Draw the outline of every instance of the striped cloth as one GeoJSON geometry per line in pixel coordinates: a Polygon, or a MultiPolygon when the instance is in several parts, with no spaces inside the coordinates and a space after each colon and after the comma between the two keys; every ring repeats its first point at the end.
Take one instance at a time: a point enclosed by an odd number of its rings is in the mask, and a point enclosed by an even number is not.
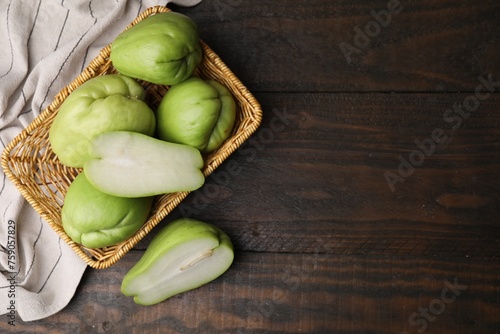
{"type": "MultiPolygon", "coordinates": [[[[167,5],[168,0],[108,0],[104,1],[84,0],[0,0],[0,144],[4,147],[50,104],[54,96],[80,73],[97,54],[141,12],[150,6],[167,5]]],[[[73,296],[87,265],[69,248],[23,198],[1,170],[0,175],[0,314],[5,315],[4,321],[15,321],[17,315],[25,322],[44,318],[56,313],[66,306],[73,296]]],[[[177,0],[176,3],[184,1],[186,5],[193,5],[200,1],[186,0],[177,0]]]]}

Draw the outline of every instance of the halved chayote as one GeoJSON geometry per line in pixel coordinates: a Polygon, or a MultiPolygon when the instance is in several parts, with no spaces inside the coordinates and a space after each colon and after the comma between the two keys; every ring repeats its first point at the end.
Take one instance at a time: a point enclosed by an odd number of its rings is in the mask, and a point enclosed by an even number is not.
{"type": "Polygon", "coordinates": [[[121,290],[124,295],[134,297],[134,302],[143,305],[151,305],[159,303],[173,296],[199,287],[212,281],[227,271],[234,259],[234,251],[232,243],[228,235],[219,228],[211,224],[191,218],[180,218],[168,224],[155,236],[139,261],[127,272],[122,281],[121,290]]]}

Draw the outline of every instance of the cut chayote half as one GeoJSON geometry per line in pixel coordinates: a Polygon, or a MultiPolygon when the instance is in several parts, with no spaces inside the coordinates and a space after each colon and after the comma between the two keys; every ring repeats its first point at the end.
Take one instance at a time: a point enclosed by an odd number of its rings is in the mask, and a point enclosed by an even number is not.
{"type": "Polygon", "coordinates": [[[154,238],[139,261],[127,272],[122,281],[121,290],[124,295],[134,297],[134,302],[141,305],[153,305],[161,302],[175,295],[197,288],[214,280],[228,270],[234,259],[234,250],[233,245],[228,235],[218,227],[195,219],[187,218],[180,218],[170,223],[160,231],[154,238]]]}

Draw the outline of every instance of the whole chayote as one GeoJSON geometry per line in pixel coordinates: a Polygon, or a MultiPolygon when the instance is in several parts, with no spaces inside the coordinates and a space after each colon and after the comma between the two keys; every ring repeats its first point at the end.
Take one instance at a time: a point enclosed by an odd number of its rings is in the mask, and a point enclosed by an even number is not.
{"type": "Polygon", "coordinates": [[[144,101],[145,91],[141,85],[133,79],[119,74],[111,74],[92,78],[78,87],[64,100],[54,120],[49,133],[49,140],[53,151],[64,165],[71,167],[83,167],[84,162],[90,157],[88,152],[91,138],[96,135],[104,132],[121,130],[141,133],[154,136],[156,121],[154,113],[144,101]]]}
{"type": "Polygon", "coordinates": [[[157,122],[157,136],[163,140],[192,146],[197,148],[204,153],[209,153],[219,148],[230,135],[234,125],[236,114],[236,102],[228,89],[217,81],[211,80],[206,81],[197,77],[191,77],[183,82],[170,88],[163,98],[156,112],[157,122]]]}
{"type": "Polygon", "coordinates": [[[81,172],[73,181],[69,187],[65,197],[61,215],[62,225],[68,236],[74,241],[87,247],[98,248],[114,245],[127,239],[138,231],[147,219],[150,211],[153,199],[152,197],[136,198],[125,198],[109,195],[98,190],[89,183],[84,172],[81,172]]]}
{"type": "Polygon", "coordinates": [[[157,13],[146,18],[122,33],[111,43],[111,51],[110,58],[115,68],[122,74],[156,84],[165,85],[172,85],[177,84],[190,77],[202,58],[202,51],[197,27],[193,20],[184,14],[173,12],[157,13]]]}

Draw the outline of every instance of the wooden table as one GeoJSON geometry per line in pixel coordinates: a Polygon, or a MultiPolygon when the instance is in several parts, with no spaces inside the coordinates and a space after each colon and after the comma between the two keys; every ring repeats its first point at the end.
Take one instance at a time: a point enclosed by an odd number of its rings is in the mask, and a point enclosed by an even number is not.
{"type": "MultiPolygon", "coordinates": [[[[192,17],[199,25],[201,36],[255,95],[265,112],[261,128],[211,176],[203,188],[191,194],[171,216],[113,267],[103,270],[88,268],[73,299],[62,312],[43,320],[30,323],[18,322],[15,331],[26,333],[387,333],[500,333],[500,60],[500,2],[464,0],[420,1],[330,1],[208,0],[193,8],[171,7],[192,17]],[[155,232],[171,220],[181,216],[181,209],[195,210],[196,217],[219,226],[231,236],[236,250],[235,262],[225,274],[209,284],[154,306],[141,308],[119,292],[122,277],[141,256],[155,232]],[[238,169],[227,181],[220,172],[230,164],[238,169]]],[[[1,327],[13,331],[3,321],[1,327]]]]}

